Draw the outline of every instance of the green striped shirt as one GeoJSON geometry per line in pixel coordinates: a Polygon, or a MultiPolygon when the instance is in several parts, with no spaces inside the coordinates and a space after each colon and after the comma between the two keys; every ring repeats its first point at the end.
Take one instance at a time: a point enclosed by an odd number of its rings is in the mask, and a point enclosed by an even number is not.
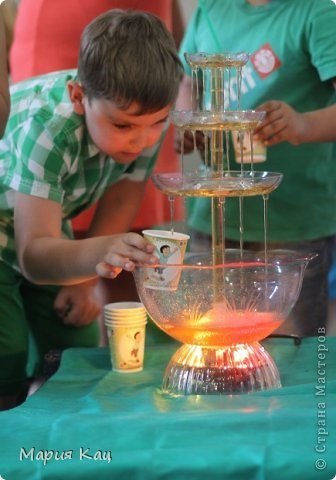
{"type": "Polygon", "coordinates": [[[14,238],[13,215],[15,191],[55,201],[62,205],[63,219],[63,232],[71,237],[71,227],[67,221],[97,201],[109,186],[125,178],[134,181],[142,181],[150,176],[158,153],[159,144],[145,151],[132,163],[128,165],[119,164],[98,149],[91,139],[86,128],[84,116],[76,114],[73,110],[73,106],[68,95],[67,82],[76,79],[76,70],[69,70],[36,77],[12,86],[11,91],[11,112],[4,137],[0,142],[0,259],[18,269],[14,238]]]}

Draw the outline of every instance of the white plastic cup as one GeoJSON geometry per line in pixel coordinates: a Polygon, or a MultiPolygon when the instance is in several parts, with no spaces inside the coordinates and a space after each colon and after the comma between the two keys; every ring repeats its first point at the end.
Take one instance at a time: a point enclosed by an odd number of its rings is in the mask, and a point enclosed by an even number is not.
{"type": "MultiPolygon", "coordinates": [[[[232,131],[232,135],[235,155],[235,159],[237,163],[252,164],[252,158],[251,143],[250,134],[247,132],[232,131]],[[242,146],[240,140],[240,134],[242,137],[242,146]]],[[[267,153],[265,145],[261,141],[257,140],[253,140],[253,163],[260,163],[266,161],[266,153],[267,153]]]]}
{"type": "Polygon", "coordinates": [[[159,259],[159,264],[145,269],[145,282],[144,284],[146,288],[166,290],[175,290],[177,287],[180,279],[181,269],[178,265],[184,264],[183,263],[188,241],[190,236],[186,234],[167,230],[143,230],[144,237],[156,247],[154,253],[159,259]],[[169,265],[176,265],[170,267],[169,265]]]}

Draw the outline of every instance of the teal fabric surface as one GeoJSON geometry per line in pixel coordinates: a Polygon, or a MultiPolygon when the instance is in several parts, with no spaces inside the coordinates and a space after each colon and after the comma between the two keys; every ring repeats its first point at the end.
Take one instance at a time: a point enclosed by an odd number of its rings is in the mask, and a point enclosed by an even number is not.
{"type": "Polygon", "coordinates": [[[171,397],[161,392],[161,382],[165,367],[178,345],[173,341],[146,347],[144,372],[129,374],[119,374],[111,371],[108,349],[70,349],[64,352],[60,369],[40,390],[17,409],[0,413],[0,474],[5,480],[74,479],[106,479],[131,480],[182,479],[205,480],[209,479],[268,480],[330,480],[336,473],[336,338],[306,338],[299,347],[288,339],[270,339],[263,343],[277,364],[282,378],[283,388],[245,395],[229,396],[224,395],[171,397]]]}

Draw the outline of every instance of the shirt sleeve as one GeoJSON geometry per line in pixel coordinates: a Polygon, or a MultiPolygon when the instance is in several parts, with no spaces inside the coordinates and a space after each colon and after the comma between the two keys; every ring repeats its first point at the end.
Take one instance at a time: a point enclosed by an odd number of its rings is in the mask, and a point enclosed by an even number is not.
{"type": "MultiPolygon", "coordinates": [[[[42,119],[34,117],[28,121],[16,127],[11,136],[10,141],[12,144],[9,166],[4,182],[8,186],[16,191],[26,194],[48,199],[61,203],[64,195],[61,179],[67,168],[67,156],[62,152],[58,146],[60,139],[51,138],[48,129],[42,119]]],[[[61,137],[64,133],[57,134],[61,137]]]]}
{"type": "Polygon", "coordinates": [[[311,11],[309,21],[307,22],[306,35],[307,41],[312,63],[319,73],[321,81],[329,80],[336,76],[336,4],[331,1],[320,1],[313,3],[314,7],[311,11]]]}

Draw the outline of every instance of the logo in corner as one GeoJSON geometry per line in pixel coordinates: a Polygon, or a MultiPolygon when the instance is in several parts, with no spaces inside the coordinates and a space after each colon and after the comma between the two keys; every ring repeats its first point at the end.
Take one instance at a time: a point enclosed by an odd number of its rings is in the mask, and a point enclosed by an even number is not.
{"type": "MultiPolygon", "coordinates": [[[[0,6],[3,2],[4,3],[5,0],[0,0],[0,6]]],[[[6,479],[3,479],[3,476],[2,478],[0,474],[0,480],[4,480],[6,479]]],[[[335,0],[335,1],[336,1],[336,0],[335,0]]]]}
{"type": "MultiPolygon", "coordinates": [[[[0,480],[4,480],[6,479],[1,476],[3,475],[0,475],[0,480]]],[[[0,0],[0,5],[3,1],[5,0],[0,0]]]]}

